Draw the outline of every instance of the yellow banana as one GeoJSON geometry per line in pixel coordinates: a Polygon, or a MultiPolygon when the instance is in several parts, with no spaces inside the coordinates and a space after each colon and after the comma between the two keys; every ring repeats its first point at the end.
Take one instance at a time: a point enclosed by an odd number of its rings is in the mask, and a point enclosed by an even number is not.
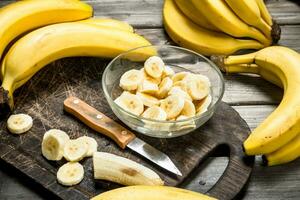
{"type": "Polygon", "coordinates": [[[235,39],[225,34],[208,30],[200,27],[187,18],[183,14],[176,5],[173,0],[166,0],[164,6],[163,11],[163,15],[165,28],[170,37],[178,44],[184,47],[189,48],[197,52],[205,55],[220,54],[224,54],[228,55],[242,49],[259,49],[263,47],[262,44],[254,40],[249,40],[235,39]]]}
{"type": "MultiPolygon", "coordinates": [[[[113,19],[105,18],[90,18],[90,19],[79,21],[77,22],[89,24],[93,24],[97,26],[101,26],[118,29],[119,30],[121,30],[133,33],[134,31],[133,27],[128,24],[128,23],[121,21],[113,19]]],[[[20,87],[26,83],[31,77],[28,77],[16,83],[15,84],[15,89],[19,88],[20,87]]],[[[1,80],[4,74],[4,65],[1,69],[1,80]]]]}
{"type": "Polygon", "coordinates": [[[160,186],[130,186],[128,187],[124,187],[105,192],[91,199],[92,200],[125,200],[123,199],[130,200],[166,200],[216,200],[215,198],[199,193],[183,189],[175,188],[176,187],[160,186]]]}
{"type": "Polygon", "coordinates": [[[0,42],[0,58],[4,50],[8,44],[18,36],[26,32],[34,29],[39,27],[55,23],[73,21],[84,19],[91,17],[93,12],[92,7],[82,2],[75,0],[28,0],[24,1],[20,1],[13,3],[1,8],[0,13],[0,23],[1,27],[0,34],[1,35],[0,42]]]}
{"type": "Polygon", "coordinates": [[[298,134],[296,138],[292,139],[290,142],[283,146],[279,149],[269,154],[264,155],[263,157],[264,163],[265,161],[268,166],[278,165],[290,162],[300,157],[300,134],[298,134]]]}
{"type": "Polygon", "coordinates": [[[240,18],[236,16],[223,0],[191,0],[196,9],[200,12],[205,16],[207,20],[224,32],[235,37],[249,37],[255,39],[259,41],[266,46],[270,46],[272,43],[272,41],[264,36],[262,33],[253,27],[249,26],[243,22],[240,18]]]}
{"type": "Polygon", "coordinates": [[[209,22],[194,6],[191,2],[192,1],[182,0],[175,0],[176,3],[179,9],[191,20],[195,23],[204,28],[215,31],[219,31],[219,29],[209,22]]]}
{"type": "Polygon", "coordinates": [[[270,25],[269,25],[262,19],[259,7],[255,0],[237,0],[239,1],[233,0],[225,0],[226,2],[230,7],[236,14],[239,17],[246,23],[249,25],[257,28],[262,32],[269,38],[271,39],[271,33],[272,29],[270,25]]]}
{"type": "MultiPolygon", "coordinates": [[[[90,56],[112,58],[123,52],[133,48],[150,45],[148,41],[142,37],[136,34],[105,27],[91,25],[78,22],[71,23],[65,23],[47,26],[34,31],[28,34],[15,43],[8,52],[2,64],[5,68],[1,91],[0,99],[10,100],[7,102],[0,102],[4,107],[8,102],[11,109],[13,108],[13,93],[18,82],[27,79],[32,76],[44,66],[60,58],[78,56],[90,56]],[[6,92],[8,92],[8,97],[3,97],[6,92]]],[[[130,55],[129,59],[143,60],[157,53],[154,48],[149,48],[146,50],[137,50],[130,55]]]]}
{"type": "Polygon", "coordinates": [[[272,26],[273,24],[272,18],[264,2],[264,0],[256,0],[257,3],[259,7],[261,14],[262,18],[266,21],[267,24],[268,22],[269,26],[272,26]]]}
{"type": "MultiPolygon", "coordinates": [[[[289,142],[299,134],[300,130],[300,94],[298,91],[300,87],[299,76],[300,78],[300,70],[299,65],[300,61],[300,57],[298,53],[286,47],[274,46],[260,50],[256,53],[254,59],[254,63],[259,66],[259,68],[264,69],[263,73],[272,75],[277,78],[276,83],[284,89],[284,96],[279,106],[253,131],[244,143],[244,148],[247,155],[253,155],[268,154],[277,150],[289,142]],[[277,83],[279,79],[281,83],[277,83]]],[[[221,69],[226,70],[226,66],[222,66],[221,69]]],[[[247,64],[252,64],[250,60],[247,64]]]]}

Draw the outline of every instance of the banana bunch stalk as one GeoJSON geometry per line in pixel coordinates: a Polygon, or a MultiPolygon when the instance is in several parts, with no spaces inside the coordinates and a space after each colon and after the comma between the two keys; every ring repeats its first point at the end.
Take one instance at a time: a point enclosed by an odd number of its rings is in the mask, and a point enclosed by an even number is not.
{"type": "MultiPolygon", "coordinates": [[[[65,57],[84,56],[90,56],[112,58],[121,53],[137,47],[152,45],[146,39],[134,33],[133,27],[126,23],[111,19],[86,19],[92,16],[93,10],[91,6],[77,0],[27,0],[13,3],[5,7],[1,8],[0,19],[1,30],[0,47],[0,56],[9,43],[14,40],[20,35],[32,30],[34,30],[18,40],[10,47],[1,64],[1,71],[0,76],[2,80],[2,84],[0,88],[0,115],[5,114],[14,108],[13,95],[14,91],[26,83],[36,73],[45,66],[54,61],[65,57]]],[[[149,48],[146,50],[138,50],[131,54],[129,59],[140,59],[144,60],[149,57],[156,54],[154,49],[149,48]]]]}
{"type": "Polygon", "coordinates": [[[238,0],[187,0],[165,0],[163,11],[164,27],[171,38],[179,45],[193,50],[204,55],[209,56],[215,54],[229,55],[239,50],[246,49],[260,49],[277,42],[280,38],[280,28],[272,19],[263,1],[264,0],[238,0]]]}
{"type": "Polygon", "coordinates": [[[299,157],[300,155],[300,94],[298,91],[300,87],[299,76],[300,78],[300,70],[299,66],[300,60],[300,55],[296,52],[286,47],[276,46],[272,46],[251,54],[231,56],[212,56],[211,58],[219,67],[222,71],[230,73],[251,73],[258,74],[263,78],[272,83],[280,87],[284,90],[284,95],[282,100],[278,107],[253,131],[243,145],[246,155],[263,155],[264,160],[269,166],[281,164],[289,162],[299,157]]]}

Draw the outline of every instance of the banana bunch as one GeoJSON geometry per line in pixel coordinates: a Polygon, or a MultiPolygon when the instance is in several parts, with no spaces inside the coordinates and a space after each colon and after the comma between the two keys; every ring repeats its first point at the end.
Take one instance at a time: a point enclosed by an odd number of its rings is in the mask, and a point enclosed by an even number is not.
{"type": "Polygon", "coordinates": [[[193,50],[204,55],[220,54],[227,55],[231,54],[239,50],[246,49],[260,49],[277,42],[280,37],[280,28],[277,24],[273,22],[271,17],[263,1],[264,0],[242,0],[238,1],[234,0],[175,0],[165,0],[163,11],[163,16],[165,28],[170,37],[179,45],[193,50]]]}
{"type": "Polygon", "coordinates": [[[264,155],[263,157],[269,166],[286,163],[292,161],[300,156],[300,94],[298,91],[300,87],[299,76],[300,78],[300,70],[299,66],[300,60],[300,55],[296,52],[286,47],[276,46],[272,47],[268,47],[257,52],[244,55],[228,56],[212,56],[211,58],[220,68],[222,70],[229,73],[251,73],[258,74],[263,78],[272,83],[284,89],[284,95],[282,100],[278,107],[253,131],[244,143],[244,150],[247,155],[264,155]]]}
{"type": "MultiPolygon", "coordinates": [[[[1,73],[2,84],[0,88],[0,114],[5,114],[14,107],[13,94],[15,90],[25,84],[38,71],[48,64],[54,61],[65,57],[84,56],[93,56],[98,57],[113,58],[121,53],[137,47],[151,45],[146,39],[134,33],[133,27],[126,23],[111,19],[85,19],[92,16],[93,9],[88,5],[82,2],[75,0],[28,0],[24,1],[19,1],[2,8],[0,15],[1,34],[0,43],[0,56],[9,43],[20,35],[30,30],[34,30],[18,40],[10,47],[1,64],[1,73]],[[35,30],[32,29],[43,27],[35,30]]],[[[147,50],[138,50],[131,54],[127,59],[144,60],[149,57],[156,54],[155,49],[147,48],[147,50]]]]}

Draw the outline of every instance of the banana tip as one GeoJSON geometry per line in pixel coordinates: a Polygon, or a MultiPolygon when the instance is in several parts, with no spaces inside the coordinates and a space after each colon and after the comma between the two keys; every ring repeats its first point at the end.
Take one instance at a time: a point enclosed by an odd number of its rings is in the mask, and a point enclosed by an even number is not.
{"type": "Polygon", "coordinates": [[[210,58],[210,59],[213,63],[217,65],[217,66],[221,71],[226,72],[226,70],[224,62],[225,56],[221,55],[212,55],[210,58]]]}
{"type": "Polygon", "coordinates": [[[274,20],[273,21],[272,30],[271,34],[273,42],[273,44],[277,44],[280,39],[281,35],[281,29],[278,23],[274,20]]]}
{"type": "Polygon", "coordinates": [[[8,91],[6,90],[2,87],[0,87],[0,118],[2,118],[6,116],[11,110],[9,104],[8,91]]]}

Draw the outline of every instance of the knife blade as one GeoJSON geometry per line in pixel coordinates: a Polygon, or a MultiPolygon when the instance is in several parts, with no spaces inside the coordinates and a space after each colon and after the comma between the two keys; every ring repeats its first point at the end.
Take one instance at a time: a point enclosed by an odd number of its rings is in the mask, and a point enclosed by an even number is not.
{"type": "Polygon", "coordinates": [[[168,171],[169,171],[177,175],[182,176],[181,172],[167,155],[148,144],[142,140],[136,137],[134,133],[119,124],[103,114],[83,101],[76,97],[68,97],[64,102],[64,110],[78,118],[81,121],[94,130],[109,137],[117,143],[120,148],[124,149],[127,147],[168,171]]]}

